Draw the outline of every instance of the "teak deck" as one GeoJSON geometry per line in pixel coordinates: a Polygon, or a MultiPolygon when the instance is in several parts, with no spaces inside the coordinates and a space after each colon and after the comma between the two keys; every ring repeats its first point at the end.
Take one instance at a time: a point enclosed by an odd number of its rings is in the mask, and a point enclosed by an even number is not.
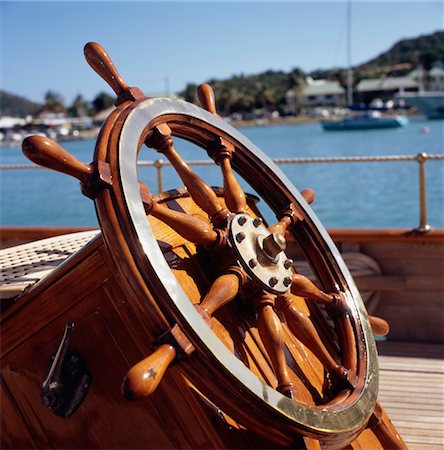
{"type": "Polygon", "coordinates": [[[386,410],[391,420],[405,441],[410,450],[430,450],[444,449],[444,345],[390,342],[379,342],[380,383],[379,400],[386,410]]]}

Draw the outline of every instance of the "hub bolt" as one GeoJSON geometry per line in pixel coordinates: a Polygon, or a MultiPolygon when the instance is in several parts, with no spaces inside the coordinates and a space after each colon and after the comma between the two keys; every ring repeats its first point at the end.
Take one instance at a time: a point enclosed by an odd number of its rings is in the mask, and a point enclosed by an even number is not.
{"type": "Polygon", "coordinates": [[[245,216],[241,216],[238,218],[238,222],[240,226],[242,226],[246,223],[247,219],[245,216]]]}
{"type": "Polygon", "coordinates": [[[287,288],[290,284],[291,286],[292,281],[291,277],[285,277],[283,281],[283,283],[287,288]]]}
{"type": "Polygon", "coordinates": [[[273,287],[278,283],[278,279],[275,277],[271,277],[269,281],[269,285],[272,287],[273,287]]]}
{"type": "Polygon", "coordinates": [[[293,260],[292,259],[288,259],[284,262],[284,266],[286,270],[287,269],[291,268],[293,264],[293,260]]]}
{"type": "Polygon", "coordinates": [[[256,259],[252,258],[254,259],[250,259],[249,262],[249,266],[252,268],[256,267],[258,263],[256,259]]]}
{"type": "Polygon", "coordinates": [[[241,232],[239,232],[236,236],[236,240],[239,244],[240,243],[244,240],[246,236],[245,233],[241,232]]]}
{"type": "Polygon", "coordinates": [[[253,220],[253,224],[257,229],[263,222],[263,220],[261,218],[257,217],[253,220]]]}

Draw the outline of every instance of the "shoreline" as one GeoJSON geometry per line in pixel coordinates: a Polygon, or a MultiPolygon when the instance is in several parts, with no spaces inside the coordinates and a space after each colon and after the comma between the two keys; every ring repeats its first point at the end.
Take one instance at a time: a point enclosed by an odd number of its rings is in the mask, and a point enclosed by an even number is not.
{"type": "Polygon", "coordinates": [[[231,120],[227,122],[236,128],[242,128],[260,126],[264,126],[279,125],[283,124],[288,125],[296,125],[308,123],[315,123],[320,122],[321,118],[306,116],[308,115],[301,115],[297,116],[283,116],[276,118],[268,118],[244,120],[231,120]]]}
{"type": "MultiPolygon", "coordinates": [[[[245,120],[230,120],[224,119],[228,123],[234,127],[240,129],[245,128],[260,127],[278,125],[299,125],[311,123],[319,123],[323,120],[328,119],[335,119],[337,116],[323,117],[316,117],[305,115],[299,115],[297,116],[282,116],[275,118],[260,118],[245,120]]],[[[63,142],[89,140],[96,140],[101,128],[102,127],[96,127],[92,129],[79,131],[78,135],[58,138],[56,142],[63,142]]],[[[17,148],[21,147],[21,141],[13,141],[3,142],[0,142],[0,148],[17,148]]],[[[410,118],[417,118],[426,117],[416,112],[412,112],[404,111],[402,114],[410,118]]]]}

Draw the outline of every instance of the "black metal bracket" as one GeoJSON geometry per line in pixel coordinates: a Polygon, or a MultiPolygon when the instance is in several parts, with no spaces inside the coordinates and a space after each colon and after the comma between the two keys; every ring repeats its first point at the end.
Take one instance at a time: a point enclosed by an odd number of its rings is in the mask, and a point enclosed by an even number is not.
{"type": "Polygon", "coordinates": [[[70,417],[80,405],[87,393],[92,380],[85,365],[80,356],[76,353],[68,351],[69,344],[74,326],[74,322],[67,322],[62,339],[58,347],[56,352],[52,355],[44,381],[42,385],[41,396],[42,403],[57,416],[64,418],[70,417]]]}

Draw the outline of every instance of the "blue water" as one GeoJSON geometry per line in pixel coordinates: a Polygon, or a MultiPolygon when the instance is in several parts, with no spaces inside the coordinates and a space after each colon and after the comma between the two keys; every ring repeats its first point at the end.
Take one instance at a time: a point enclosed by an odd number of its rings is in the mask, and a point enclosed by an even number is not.
{"type": "MultiPolygon", "coordinates": [[[[414,162],[372,162],[368,163],[351,163],[284,165],[280,167],[299,190],[310,187],[316,192],[316,199],[312,207],[326,227],[366,228],[417,227],[419,219],[418,198],[418,164],[414,162]]],[[[421,152],[444,154],[444,121],[429,121],[415,117],[405,129],[337,132],[324,132],[318,123],[244,128],[240,131],[271,157],[367,156],[390,155],[415,155],[421,152]],[[427,133],[421,132],[425,126],[431,130],[427,133]]],[[[62,174],[46,170],[15,170],[11,171],[0,171],[1,195],[1,224],[6,225],[50,225],[93,226],[97,224],[93,202],[81,195],[78,181],[62,174]]],[[[428,222],[435,228],[444,228],[444,161],[426,161],[428,222]]],[[[82,161],[91,162],[95,141],[64,142],[64,147],[82,161]]],[[[0,148],[0,164],[19,164],[28,162],[18,148],[0,148]]],[[[184,159],[206,159],[204,152],[181,140],[175,144],[184,159]]],[[[195,171],[213,185],[222,185],[218,167],[193,167],[195,171]]],[[[155,168],[141,168],[140,176],[155,192],[157,184],[155,168]]],[[[164,171],[165,190],[182,185],[172,169],[167,167],[164,171]]],[[[142,159],[151,160],[157,159],[160,155],[148,150],[143,150],[142,159]]]]}

